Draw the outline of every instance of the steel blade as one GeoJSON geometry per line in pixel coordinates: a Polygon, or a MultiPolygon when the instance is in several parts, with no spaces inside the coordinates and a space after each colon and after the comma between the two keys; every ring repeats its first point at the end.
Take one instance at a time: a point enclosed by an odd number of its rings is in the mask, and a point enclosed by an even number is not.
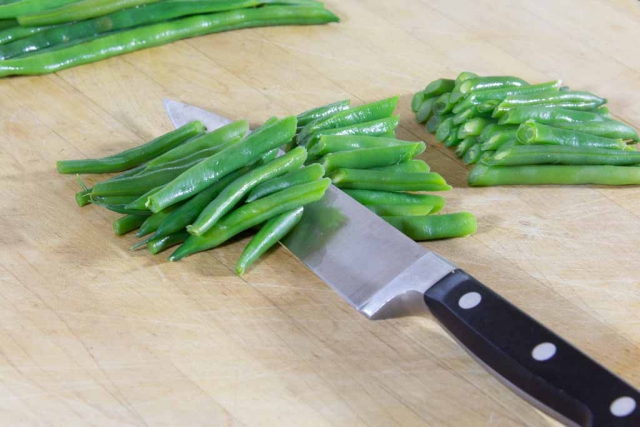
{"type": "MultiPolygon", "coordinates": [[[[377,319],[412,314],[426,310],[422,295],[428,288],[455,269],[454,265],[410,239],[336,187],[331,184],[322,200],[306,206],[301,221],[282,242],[290,251],[348,302],[368,317],[377,319]]],[[[164,100],[165,108],[173,124],[177,127],[196,119],[201,120],[210,131],[231,122],[225,118],[198,108],[170,100],[164,100]]]]}

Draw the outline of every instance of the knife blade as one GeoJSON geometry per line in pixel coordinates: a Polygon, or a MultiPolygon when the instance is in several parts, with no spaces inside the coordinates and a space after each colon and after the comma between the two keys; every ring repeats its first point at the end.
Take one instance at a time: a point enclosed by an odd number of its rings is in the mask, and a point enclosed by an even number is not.
{"type": "MultiPolygon", "coordinates": [[[[526,400],[565,424],[584,427],[605,426],[621,427],[640,426],[640,393],[634,388],[481,283],[434,252],[411,240],[343,192],[332,185],[321,200],[305,207],[303,218],[282,243],[311,270],[328,284],[350,304],[370,319],[380,319],[419,314],[429,310],[445,329],[485,368],[526,400]]],[[[178,127],[198,118],[206,124],[209,131],[228,123],[227,119],[201,109],[171,100],[164,100],[165,108],[174,126],[178,127]]]]}

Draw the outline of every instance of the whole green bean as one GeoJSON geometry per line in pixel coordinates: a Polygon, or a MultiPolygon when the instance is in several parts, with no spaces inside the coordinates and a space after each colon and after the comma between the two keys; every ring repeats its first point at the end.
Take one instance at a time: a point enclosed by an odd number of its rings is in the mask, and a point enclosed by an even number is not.
{"type": "Polygon", "coordinates": [[[553,123],[551,125],[559,128],[570,129],[589,134],[608,138],[638,141],[639,137],[637,131],[629,125],[619,121],[609,119],[605,119],[601,122],[581,122],[569,123],[565,122],[553,123]]]}
{"type": "Polygon", "coordinates": [[[478,136],[484,129],[488,125],[494,123],[494,120],[478,117],[477,117],[467,121],[467,122],[461,125],[458,131],[458,138],[463,139],[472,136],[478,136]]]}
{"type": "Polygon", "coordinates": [[[306,111],[302,113],[297,116],[297,123],[298,127],[303,127],[315,120],[324,119],[344,110],[348,110],[350,107],[350,100],[342,100],[306,111]]]}
{"type": "Polygon", "coordinates": [[[263,254],[289,233],[299,222],[302,217],[304,208],[300,207],[276,216],[268,220],[260,229],[247,245],[241,255],[236,265],[236,274],[240,276],[263,254]]]}
{"type": "Polygon", "coordinates": [[[222,177],[257,160],[265,153],[280,146],[288,141],[294,136],[296,128],[296,116],[291,116],[254,132],[236,144],[206,159],[176,178],[161,190],[149,197],[148,206],[152,212],[157,212],[181,200],[191,197],[214,183],[222,177]]]}
{"type": "Polygon", "coordinates": [[[545,91],[556,90],[556,92],[562,81],[558,80],[534,85],[516,87],[510,87],[495,89],[478,91],[470,94],[460,102],[455,105],[453,111],[456,114],[472,106],[484,103],[493,100],[498,100],[502,101],[509,96],[520,95],[545,91]]]}
{"type": "Polygon", "coordinates": [[[390,117],[398,104],[399,96],[394,97],[385,99],[342,111],[326,118],[314,121],[304,127],[298,136],[298,141],[303,145],[308,145],[306,141],[311,135],[320,131],[345,127],[390,117]]]}
{"type": "Polygon", "coordinates": [[[147,168],[183,158],[200,151],[224,146],[230,142],[239,138],[243,138],[247,133],[249,129],[249,123],[245,120],[238,120],[208,133],[195,137],[151,160],[147,164],[147,168]]]}
{"type": "Polygon", "coordinates": [[[444,141],[451,133],[454,128],[457,129],[457,128],[453,123],[453,117],[450,117],[443,120],[438,126],[435,133],[435,137],[436,141],[440,142],[444,142],[444,141]]]}
{"type": "Polygon", "coordinates": [[[373,148],[408,145],[414,144],[416,142],[400,140],[392,138],[365,136],[353,136],[324,136],[311,146],[306,146],[310,155],[321,156],[331,153],[367,148],[373,148]]]}
{"type": "Polygon", "coordinates": [[[462,140],[458,145],[455,152],[456,156],[460,158],[464,157],[464,156],[470,148],[478,144],[479,144],[478,139],[477,137],[470,137],[462,140]]]}
{"type": "Polygon", "coordinates": [[[155,232],[170,214],[180,207],[180,204],[175,204],[159,212],[153,214],[147,217],[146,221],[141,225],[136,235],[138,237],[142,237],[155,232]]]}
{"type": "Polygon", "coordinates": [[[434,105],[436,101],[436,98],[430,98],[425,100],[419,108],[416,113],[416,119],[418,123],[423,123],[429,120],[429,119],[434,113],[434,105]]]}
{"type": "Polygon", "coordinates": [[[451,93],[445,93],[440,95],[433,104],[432,107],[434,114],[442,115],[451,112],[455,104],[451,100],[451,93]]]}
{"type": "Polygon", "coordinates": [[[244,205],[225,216],[218,223],[202,236],[191,236],[168,258],[172,261],[177,261],[191,254],[216,247],[241,232],[280,214],[318,200],[323,196],[331,181],[325,178],[310,183],[294,186],[244,205]]]}
{"type": "Polygon", "coordinates": [[[395,129],[399,122],[399,116],[393,116],[368,122],[360,123],[340,128],[330,129],[319,131],[309,136],[301,145],[312,146],[321,138],[325,136],[382,136],[395,129]]]}
{"type": "Polygon", "coordinates": [[[164,185],[161,185],[150,190],[146,192],[138,198],[126,206],[128,209],[147,210],[146,203],[150,195],[154,194],[164,187],[164,185]]]}
{"type": "Polygon", "coordinates": [[[393,165],[387,166],[370,168],[372,170],[412,173],[415,172],[430,172],[430,168],[428,164],[421,160],[414,159],[409,161],[393,165]]]}
{"type": "Polygon", "coordinates": [[[492,123],[485,127],[478,137],[478,141],[481,143],[488,141],[492,137],[497,134],[507,131],[517,131],[520,125],[501,125],[494,123],[492,123]]]}
{"type": "Polygon", "coordinates": [[[63,160],[57,162],[57,168],[59,173],[101,173],[118,172],[132,168],[141,164],[183,143],[192,137],[205,130],[204,125],[198,121],[194,121],[159,137],[151,141],[128,150],[110,156],[97,159],[63,160]]]}
{"type": "Polygon", "coordinates": [[[517,129],[509,129],[493,133],[485,142],[481,143],[481,151],[487,151],[496,150],[508,142],[517,140],[517,129]]]}
{"type": "Polygon", "coordinates": [[[473,214],[466,212],[440,215],[431,215],[415,217],[404,217],[384,216],[383,219],[413,240],[423,241],[459,237],[461,237],[475,233],[477,229],[477,220],[473,214]]]}
{"type": "Polygon", "coordinates": [[[249,172],[238,178],[230,184],[203,210],[195,221],[191,225],[187,226],[187,231],[191,234],[197,236],[201,236],[210,229],[227,213],[237,205],[240,201],[251,189],[264,182],[288,173],[301,167],[306,159],[307,153],[303,147],[297,147],[289,152],[249,172]]]}
{"type": "Polygon", "coordinates": [[[490,166],[510,166],[552,164],[579,165],[604,165],[627,166],[640,165],[640,152],[635,151],[586,147],[582,148],[578,147],[547,145],[519,145],[498,150],[494,156],[485,163],[490,166]]]}
{"type": "Polygon", "coordinates": [[[169,215],[160,225],[156,231],[154,237],[168,236],[186,229],[186,226],[191,224],[198,216],[206,206],[232,182],[250,170],[249,166],[231,173],[227,175],[211,186],[194,196],[169,215]]]}
{"type": "Polygon", "coordinates": [[[407,173],[369,170],[351,169],[338,169],[329,175],[336,187],[340,188],[391,191],[446,191],[451,189],[442,176],[436,173],[431,172],[427,173],[407,173]]]}
{"type": "Polygon", "coordinates": [[[149,47],[158,46],[181,39],[219,32],[261,26],[288,25],[305,25],[322,24],[339,20],[334,14],[324,8],[301,6],[266,6],[258,8],[252,8],[188,17],[119,32],[77,45],[48,53],[44,53],[25,58],[10,59],[0,62],[0,77],[19,74],[29,75],[49,73],[149,47]]]}
{"type": "Polygon", "coordinates": [[[250,191],[246,201],[248,203],[266,196],[296,185],[303,184],[317,180],[324,176],[324,168],[317,162],[306,167],[290,172],[287,174],[280,177],[269,180],[258,185],[250,191]]]}
{"type": "Polygon", "coordinates": [[[426,194],[421,194],[394,192],[364,190],[350,189],[345,189],[344,192],[363,205],[420,205],[433,206],[432,213],[440,211],[445,205],[445,199],[441,196],[426,194]]]}
{"type": "Polygon", "coordinates": [[[482,155],[481,144],[476,144],[469,148],[463,157],[463,163],[467,165],[473,164],[477,163],[481,156],[482,155]]]}
{"type": "Polygon", "coordinates": [[[540,123],[556,125],[559,123],[573,123],[596,122],[602,122],[606,119],[596,112],[572,110],[558,107],[541,107],[537,105],[523,106],[515,107],[507,111],[500,117],[499,124],[520,124],[529,120],[533,120],[540,123]]]}
{"type": "Polygon", "coordinates": [[[81,0],[55,8],[18,17],[19,24],[26,27],[59,24],[76,21],[80,21],[105,15],[123,9],[130,8],[158,1],[159,0],[81,0]]]}
{"type": "Polygon", "coordinates": [[[428,215],[433,210],[433,206],[425,205],[364,205],[370,210],[380,216],[421,216],[428,215]]]}
{"type": "MultiPolygon", "coordinates": [[[[92,190],[92,195],[97,196],[135,196],[134,201],[145,193],[157,187],[167,184],[197,164],[202,161],[197,161],[194,163],[180,166],[157,169],[140,173],[132,176],[111,181],[104,181],[95,185],[92,190]]],[[[150,196],[152,197],[160,193],[162,190],[150,196]]]]}
{"type": "Polygon", "coordinates": [[[185,231],[181,231],[165,236],[161,236],[155,237],[150,240],[146,243],[147,248],[151,254],[155,255],[175,245],[182,243],[187,240],[190,235],[185,231]]]}
{"type": "Polygon", "coordinates": [[[564,129],[556,128],[531,121],[528,121],[520,125],[517,134],[518,140],[524,144],[543,144],[564,145],[578,147],[619,148],[617,149],[623,149],[627,146],[622,140],[600,137],[568,129],[564,129]]]}
{"type": "Polygon", "coordinates": [[[589,92],[571,91],[565,91],[561,92],[556,90],[549,90],[540,92],[511,95],[505,98],[493,111],[493,117],[500,117],[511,109],[520,106],[543,105],[572,105],[579,106],[583,104],[595,109],[608,101],[589,92]]]}
{"type": "Polygon", "coordinates": [[[22,15],[59,7],[73,2],[78,0],[50,0],[46,2],[39,0],[23,0],[21,1],[17,1],[6,4],[0,5],[0,19],[15,18],[22,15]]]}
{"type": "Polygon", "coordinates": [[[640,167],[634,166],[588,165],[538,165],[516,166],[489,166],[478,164],[473,168],[468,176],[468,181],[471,186],[522,185],[577,185],[582,184],[605,185],[640,185],[640,167]]]}
{"type": "Polygon", "coordinates": [[[319,162],[325,169],[326,173],[330,173],[337,169],[343,168],[364,169],[368,169],[383,166],[389,166],[404,162],[411,160],[415,156],[421,154],[426,148],[425,142],[415,142],[417,143],[385,147],[367,148],[331,153],[324,156],[319,162]]]}
{"type": "Polygon", "coordinates": [[[140,227],[145,221],[149,217],[134,215],[126,215],[117,219],[113,223],[113,229],[116,235],[123,235],[128,233],[140,227]]]}

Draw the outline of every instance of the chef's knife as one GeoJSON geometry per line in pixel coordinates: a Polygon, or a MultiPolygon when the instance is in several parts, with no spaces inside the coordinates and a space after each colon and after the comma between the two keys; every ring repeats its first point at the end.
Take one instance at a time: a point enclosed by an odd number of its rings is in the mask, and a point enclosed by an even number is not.
{"type": "MultiPolygon", "coordinates": [[[[638,391],[475,279],[440,256],[408,238],[340,190],[332,185],[321,200],[306,207],[301,221],[282,242],[286,247],[348,302],[370,319],[381,319],[421,313],[428,309],[452,336],[491,373],[531,403],[567,425],[621,427],[640,426],[640,395],[638,391]]],[[[178,127],[198,118],[211,131],[231,121],[196,107],[165,99],[165,108],[174,126],[178,127]]]]}

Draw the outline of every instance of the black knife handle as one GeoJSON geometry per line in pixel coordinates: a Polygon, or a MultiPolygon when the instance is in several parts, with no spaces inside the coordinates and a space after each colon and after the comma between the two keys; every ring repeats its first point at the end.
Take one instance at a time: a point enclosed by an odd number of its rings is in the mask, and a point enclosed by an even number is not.
{"type": "Polygon", "coordinates": [[[530,396],[552,415],[564,422],[569,420],[582,427],[640,427],[640,393],[628,384],[475,279],[461,270],[455,270],[425,292],[424,298],[429,309],[443,326],[478,359],[518,389],[530,396]]]}

